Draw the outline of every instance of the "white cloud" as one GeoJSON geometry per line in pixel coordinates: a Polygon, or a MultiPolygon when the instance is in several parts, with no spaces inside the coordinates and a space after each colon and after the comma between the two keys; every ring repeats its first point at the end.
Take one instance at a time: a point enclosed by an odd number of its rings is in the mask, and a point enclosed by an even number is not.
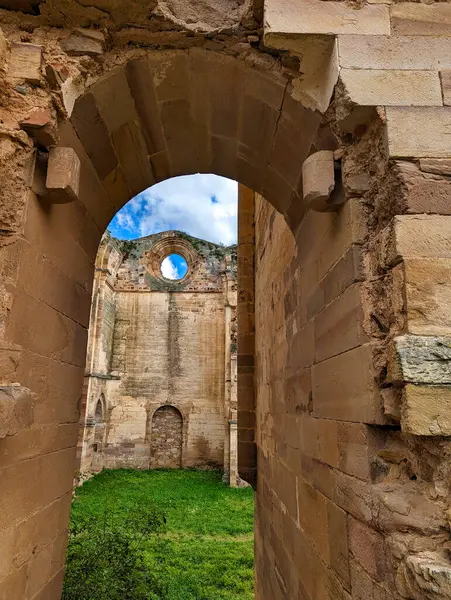
{"type": "Polygon", "coordinates": [[[161,262],[161,271],[162,275],[168,279],[175,280],[179,279],[178,269],[169,256],[168,256],[161,262]]]}
{"type": "Polygon", "coordinates": [[[170,179],[155,185],[132,199],[116,216],[111,225],[113,235],[120,237],[139,237],[170,229],[182,230],[196,237],[227,245],[236,243],[237,231],[237,182],[211,174],[198,174],[170,179]]]}

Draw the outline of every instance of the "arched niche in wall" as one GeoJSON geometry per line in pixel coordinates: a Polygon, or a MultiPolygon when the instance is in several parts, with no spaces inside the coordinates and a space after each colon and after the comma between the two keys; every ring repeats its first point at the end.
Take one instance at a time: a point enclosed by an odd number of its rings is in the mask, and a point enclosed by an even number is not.
{"type": "Polygon", "coordinates": [[[171,405],[164,405],[157,409],[153,415],[152,420],[150,443],[151,444],[150,465],[151,468],[181,468],[182,464],[183,430],[183,418],[181,412],[175,407],[171,405]]]}
{"type": "Polygon", "coordinates": [[[92,471],[101,471],[103,467],[103,452],[105,443],[106,429],[106,402],[103,393],[97,402],[94,417],[94,429],[93,448],[92,471]]]}

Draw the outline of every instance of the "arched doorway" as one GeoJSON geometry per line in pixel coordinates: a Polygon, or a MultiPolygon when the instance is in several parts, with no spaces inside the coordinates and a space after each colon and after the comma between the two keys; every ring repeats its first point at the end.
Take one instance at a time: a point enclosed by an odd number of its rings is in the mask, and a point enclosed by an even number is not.
{"type": "Polygon", "coordinates": [[[156,410],[152,418],[151,439],[151,447],[150,468],[179,468],[182,466],[183,420],[182,415],[178,409],[169,405],[165,405],[156,410]]]}

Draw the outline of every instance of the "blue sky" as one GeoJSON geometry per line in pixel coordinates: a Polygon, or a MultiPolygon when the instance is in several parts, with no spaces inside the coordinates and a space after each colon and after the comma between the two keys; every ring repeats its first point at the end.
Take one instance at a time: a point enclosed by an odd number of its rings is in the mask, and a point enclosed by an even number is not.
{"type": "Polygon", "coordinates": [[[191,235],[217,243],[228,245],[236,243],[237,235],[237,182],[225,178],[208,174],[198,174],[168,179],[149,188],[130,200],[115,216],[108,227],[113,236],[123,239],[132,239],[171,229],[181,230],[191,235]]]}
{"type": "Polygon", "coordinates": [[[161,264],[161,271],[164,277],[169,279],[176,280],[183,278],[187,272],[188,268],[186,261],[182,256],[175,254],[171,254],[164,259],[161,264]]]}
{"type": "MultiPolygon", "coordinates": [[[[121,239],[134,239],[159,232],[173,229],[183,231],[193,236],[213,242],[228,245],[236,243],[237,237],[237,220],[238,188],[236,182],[219,176],[208,174],[197,174],[169,179],[153,186],[130,200],[115,216],[108,227],[114,237],[121,239]]],[[[162,262],[162,274],[169,279],[180,279],[185,273],[184,259],[173,254],[162,262]]]]}

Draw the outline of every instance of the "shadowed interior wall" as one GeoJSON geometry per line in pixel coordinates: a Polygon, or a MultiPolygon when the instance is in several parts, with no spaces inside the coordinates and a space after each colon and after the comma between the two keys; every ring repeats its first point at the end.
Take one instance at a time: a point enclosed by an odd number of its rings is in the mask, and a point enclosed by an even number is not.
{"type": "MultiPolygon", "coordinates": [[[[258,482],[256,520],[256,566],[258,598],[346,598],[351,588],[350,552],[348,544],[348,524],[350,517],[334,493],[334,477],[350,475],[366,481],[370,476],[369,427],[363,423],[382,422],[381,405],[368,394],[366,385],[376,385],[368,371],[366,338],[360,319],[359,276],[351,261],[345,269],[342,264],[351,251],[358,254],[362,231],[357,228],[359,206],[351,201],[337,214],[322,214],[310,212],[308,216],[310,234],[301,226],[296,239],[285,222],[263,198],[257,195],[255,211],[256,249],[255,291],[256,303],[256,386],[258,465],[258,482]],[[331,284],[327,309],[316,291],[328,273],[331,284]]],[[[383,576],[388,579],[392,573],[387,569],[383,576]]],[[[356,590],[355,598],[373,598],[359,595],[356,590]]]]}

